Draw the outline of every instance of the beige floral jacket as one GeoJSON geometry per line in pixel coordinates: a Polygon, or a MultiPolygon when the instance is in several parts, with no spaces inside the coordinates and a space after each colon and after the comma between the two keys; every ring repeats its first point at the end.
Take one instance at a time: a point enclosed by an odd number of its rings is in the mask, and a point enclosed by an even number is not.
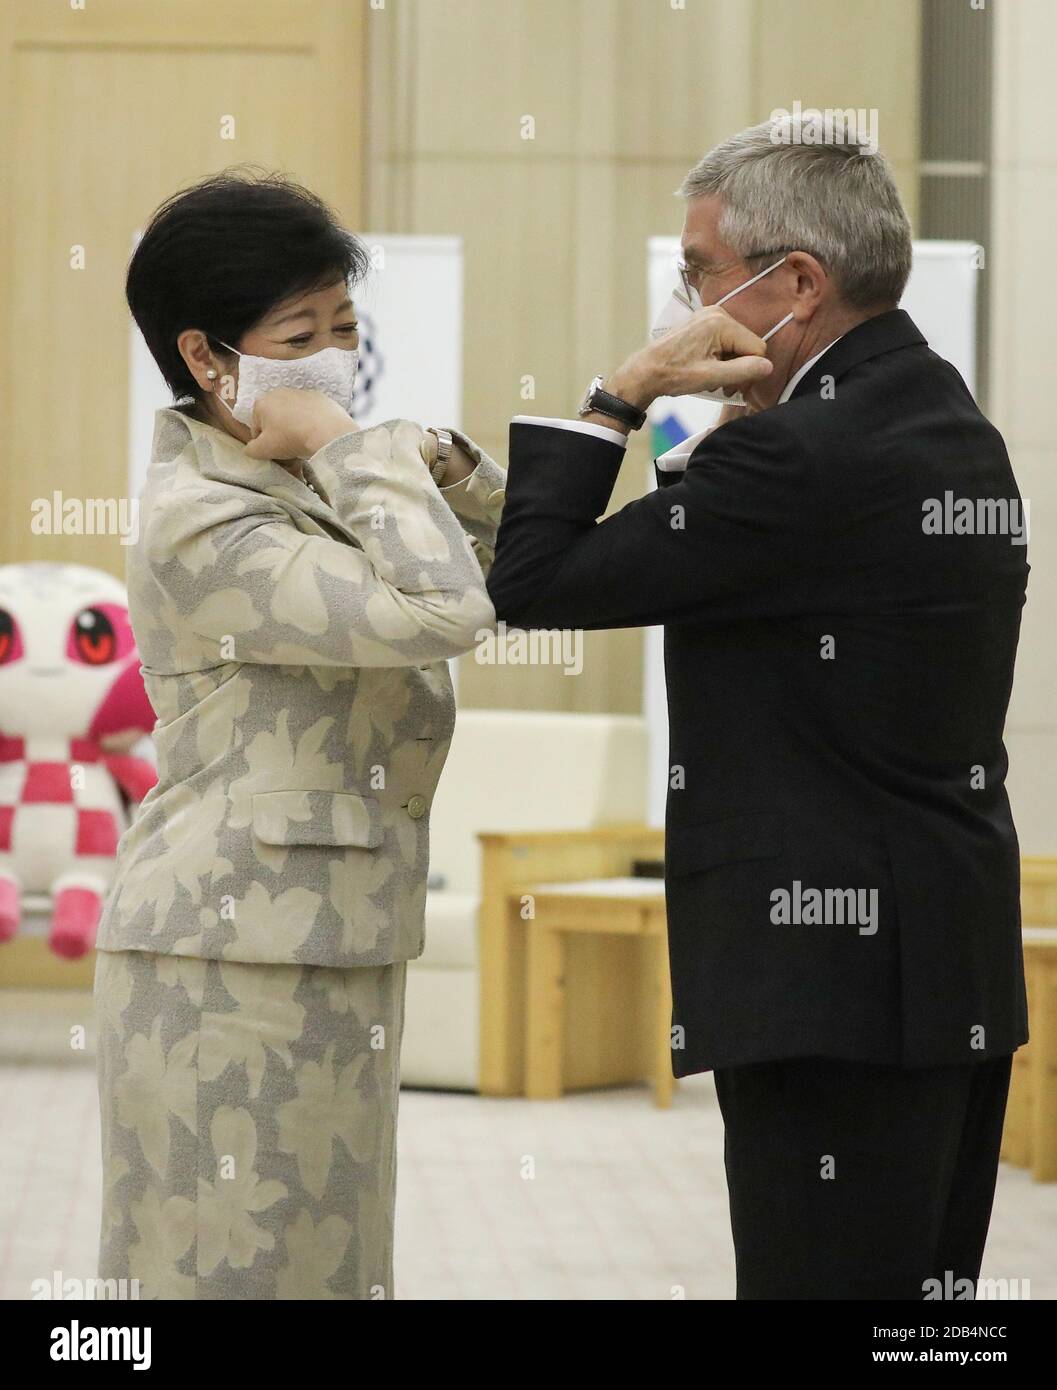
{"type": "Polygon", "coordinates": [[[364,966],[410,959],[422,952],[430,805],[449,747],[456,712],[446,659],[468,650],[495,621],[481,569],[490,562],[504,494],[504,472],[463,435],[456,436],[477,462],[471,477],[440,492],[421,459],[421,427],[399,419],[344,436],[319,451],[304,467],[313,489],[278,464],[247,458],[239,441],[174,409],[158,412],[152,459],[140,512],[140,538],[127,559],[130,614],[153,707],[159,778],[122,840],[97,939],[101,950],[138,950],[239,961],[364,966]]]}

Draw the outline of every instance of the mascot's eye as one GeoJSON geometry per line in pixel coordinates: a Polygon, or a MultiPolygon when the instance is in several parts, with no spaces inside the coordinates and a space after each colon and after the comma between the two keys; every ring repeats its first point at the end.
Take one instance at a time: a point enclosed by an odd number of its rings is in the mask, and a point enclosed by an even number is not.
{"type": "Polygon", "coordinates": [[[0,664],[5,664],[15,659],[20,653],[20,646],[17,626],[12,615],[5,610],[0,609],[0,664]]]}
{"type": "Polygon", "coordinates": [[[113,661],[117,654],[118,645],[114,627],[107,615],[97,608],[88,608],[80,612],[75,619],[71,635],[72,655],[89,665],[101,665],[113,661]]]}
{"type": "Polygon", "coordinates": [[[135,651],[135,639],[129,622],[127,608],[120,604],[103,601],[86,607],[78,611],[68,630],[66,656],[68,660],[94,666],[109,664],[133,655],[135,651]]]}

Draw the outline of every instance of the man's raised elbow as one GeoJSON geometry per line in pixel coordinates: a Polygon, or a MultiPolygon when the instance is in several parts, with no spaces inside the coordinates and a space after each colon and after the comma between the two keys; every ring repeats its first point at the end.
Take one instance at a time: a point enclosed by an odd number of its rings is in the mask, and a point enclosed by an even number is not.
{"type": "Polygon", "coordinates": [[[486,579],[488,594],[496,619],[516,626],[518,618],[522,616],[523,603],[518,594],[518,586],[509,581],[501,569],[498,573],[494,565],[486,579]]]}

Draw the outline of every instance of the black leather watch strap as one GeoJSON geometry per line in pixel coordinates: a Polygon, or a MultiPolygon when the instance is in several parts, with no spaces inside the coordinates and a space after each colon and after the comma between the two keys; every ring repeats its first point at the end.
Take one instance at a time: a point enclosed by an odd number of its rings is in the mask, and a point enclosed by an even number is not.
{"type": "Polygon", "coordinates": [[[607,415],[619,421],[632,430],[640,429],[647,419],[646,412],[635,407],[629,403],[597,386],[593,386],[589,391],[581,413],[592,411],[607,415]]]}

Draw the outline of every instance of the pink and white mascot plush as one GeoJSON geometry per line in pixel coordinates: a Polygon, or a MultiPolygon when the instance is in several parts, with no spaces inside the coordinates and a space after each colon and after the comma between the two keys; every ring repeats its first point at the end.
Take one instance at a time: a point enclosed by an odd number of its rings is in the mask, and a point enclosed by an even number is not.
{"type": "Polygon", "coordinates": [[[105,572],[74,565],[35,563],[0,566],[0,941],[10,940],[18,930],[23,895],[51,895],[50,947],[59,955],[76,959],[91,949],[117,845],[127,821],[127,805],[139,801],[156,781],[154,765],[129,751],[156,722],[143,685],[123,585],[105,572]]]}

